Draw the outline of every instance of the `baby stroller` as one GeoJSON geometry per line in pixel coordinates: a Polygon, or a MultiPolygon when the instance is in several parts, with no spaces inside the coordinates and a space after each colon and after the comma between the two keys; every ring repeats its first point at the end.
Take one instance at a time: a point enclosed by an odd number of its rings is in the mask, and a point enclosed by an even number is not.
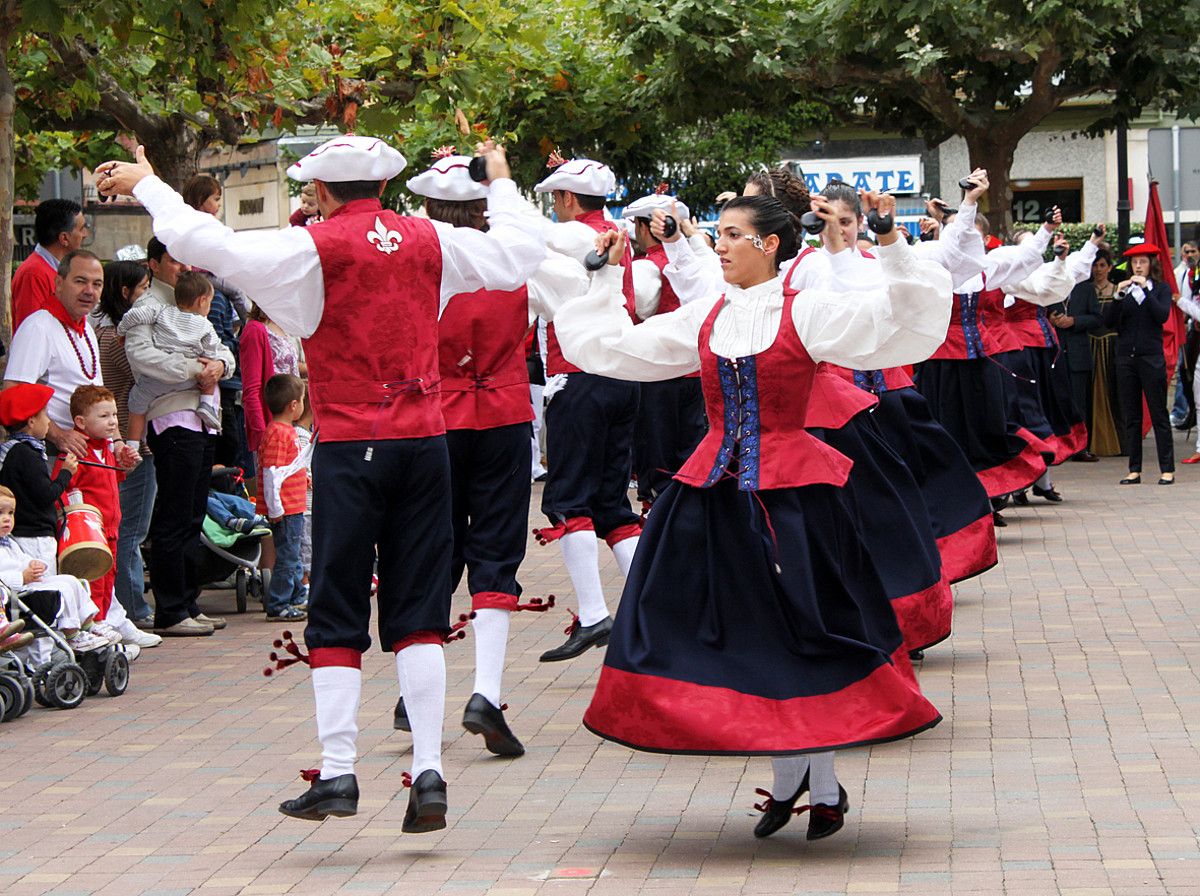
{"type": "MultiPolygon", "coordinates": [[[[7,721],[25,714],[35,702],[42,706],[69,709],[78,707],[86,696],[95,696],[103,687],[113,697],[122,695],[129,685],[129,661],[124,652],[113,645],[76,655],[64,637],[45,620],[53,621],[58,615],[61,598],[57,590],[28,590],[19,595],[0,585],[0,591],[7,600],[9,614],[13,619],[24,618],[29,623],[25,629],[33,632],[37,639],[49,639],[51,643],[50,659],[42,664],[10,653],[0,654],[0,697],[4,710],[2,720],[7,721]]],[[[24,652],[25,657],[37,656],[37,652],[30,648],[24,652]]]]}
{"type": "Polygon", "coordinates": [[[256,515],[253,503],[249,500],[242,469],[235,467],[222,467],[213,469],[207,513],[203,525],[200,546],[194,559],[201,585],[225,584],[232,577],[238,613],[246,613],[249,598],[261,601],[265,598],[270,581],[270,570],[259,568],[262,539],[271,533],[264,518],[256,515]]]}

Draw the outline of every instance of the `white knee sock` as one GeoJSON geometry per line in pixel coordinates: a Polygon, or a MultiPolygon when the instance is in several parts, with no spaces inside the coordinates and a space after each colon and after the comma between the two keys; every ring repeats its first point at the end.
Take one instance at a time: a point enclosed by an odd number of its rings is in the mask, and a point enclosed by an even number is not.
{"type": "Polygon", "coordinates": [[[1049,469],[1037,480],[1037,486],[1044,490],[1048,490],[1052,488],[1051,475],[1049,469]]]}
{"type": "Polygon", "coordinates": [[[629,572],[634,555],[640,538],[636,536],[625,539],[613,545],[612,550],[620,571],[624,577],[628,577],[629,572]]]}
{"type": "Polygon", "coordinates": [[[474,686],[474,692],[481,695],[497,708],[501,706],[501,685],[506,653],[507,639],[509,631],[510,611],[497,609],[481,609],[475,611],[475,618],[472,622],[475,645],[476,664],[474,686]]]}
{"type": "Polygon", "coordinates": [[[413,644],[396,654],[397,674],[412,732],[413,752],[411,775],[414,781],[425,770],[432,769],[442,776],[441,754],[446,690],[446,671],[443,650],[441,644],[413,644]]]}
{"type": "Polygon", "coordinates": [[[778,757],[772,759],[774,778],[771,794],[776,801],[784,801],[790,799],[799,788],[806,772],[809,770],[809,756],[799,756],[797,757],[778,757]]]}
{"type": "Polygon", "coordinates": [[[321,778],[328,779],[353,772],[356,757],[357,715],[360,700],[362,675],[358,668],[331,666],[312,669],[312,674],[318,734],[322,749],[321,778]]]}
{"type": "Polygon", "coordinates": [[[578,600],[580,623],[583,627],[598,623],[609,615],[599,575],[597,541],[593,531],[588,530],[567,533],[560,540],[564,561],[578,600]]]}
{"type": "Polygon", "coordinates": [[[839,799],[839,787],[835,771],[835,752],[826,752],[810,755],[810,804],[838,805],[839,799]]]}

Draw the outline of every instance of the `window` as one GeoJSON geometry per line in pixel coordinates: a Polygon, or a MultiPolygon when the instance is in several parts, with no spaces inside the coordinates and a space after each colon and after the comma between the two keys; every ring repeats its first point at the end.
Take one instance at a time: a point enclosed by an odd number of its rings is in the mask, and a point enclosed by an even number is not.
{"type": "Polygon", "coordinates": [[[1064,222],[1078,222],[1082,220],[1082,198],[1083,182],[1081,178],[1067,179],[1017,180],[1012,181],[1013,198],[1012,211],[1014,222],[1042,222],[1046,210],[1056,205],[1061,209],[1064,222]]]}

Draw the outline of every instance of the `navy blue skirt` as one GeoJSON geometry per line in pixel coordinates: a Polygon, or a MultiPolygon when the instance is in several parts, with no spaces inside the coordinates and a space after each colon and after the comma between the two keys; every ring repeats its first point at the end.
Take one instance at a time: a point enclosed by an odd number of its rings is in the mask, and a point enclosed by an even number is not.
{"type": "Polygon", "coordinates": [[[1060,464],[1086,447],[1088,435],[1082,415],[1074,406],[1067,363],[1059,350],[1040,347],[1025,347],[1019,351],[1005,354],[1005,363],[1016,376],[1007,378],[1006,384],[1010,392],[1010,405],[1019,422],[1050,446],[1054,453],[1050,464],[1060,464]]]}
{"type": "Polygon", "coordinates": [[[739,491],[735,480],[727,479],[708,489],[671,483],[651,510],[628,577],[596,691],[583,723],[596,734],[636,749],[670,753],[758,755],[790,755],[888,741],[910,736],[941,721],[939,713],[921,694],[903,647],[901,633],[875,564],[861,538],[845,490],[826,485],[752,492],[739,491]]]}
{"type": "Polygon", "coordinates": [[[880,575],[886,596],[891,600],[908,651],[924,649],[949,637],[954,603],[948,580],[943,576],[940,555],[923,495],[906,463],[885,439],[877,420],[876,409],[860,411],[839,429],[809,429],[812,434],[854,461],[844,492],[864,543],[880,575]]]}
{"type": "Polygon", "coordinates": [[[912,386],[881,392],[878,405],[872,415],[881,435],[908,467],[921,493],[942,561],[942,572],[952,584],[989,570],[997,561],[997,547],[989,498],[958,444],[936,420],[923,396],[912,386]]]}
{"type": "Polygon", "coordinates": [[[918,366],[916,374],[917,387],[936,419],[958,444],[990,497],[998,497],[1030,486],[1043,474],[1053,450],[1020,424],[1011,411],[1010,388],[1004,381],[1012,377],[1003,363],[1007,355],[964,360],[931,359],[918,366]]]}

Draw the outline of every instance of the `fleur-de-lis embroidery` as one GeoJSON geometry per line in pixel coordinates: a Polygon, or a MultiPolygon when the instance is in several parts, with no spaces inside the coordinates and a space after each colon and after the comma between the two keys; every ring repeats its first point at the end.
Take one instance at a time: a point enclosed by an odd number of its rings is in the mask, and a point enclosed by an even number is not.
{"type": "Polygon", "coordinates": [[[367,233],[367,240],[374,244],[379,251],[389,255],[398,249],[403,237],[398,231],[388,229],[377,215],[375,221],[375,230],[367,233]]]}

